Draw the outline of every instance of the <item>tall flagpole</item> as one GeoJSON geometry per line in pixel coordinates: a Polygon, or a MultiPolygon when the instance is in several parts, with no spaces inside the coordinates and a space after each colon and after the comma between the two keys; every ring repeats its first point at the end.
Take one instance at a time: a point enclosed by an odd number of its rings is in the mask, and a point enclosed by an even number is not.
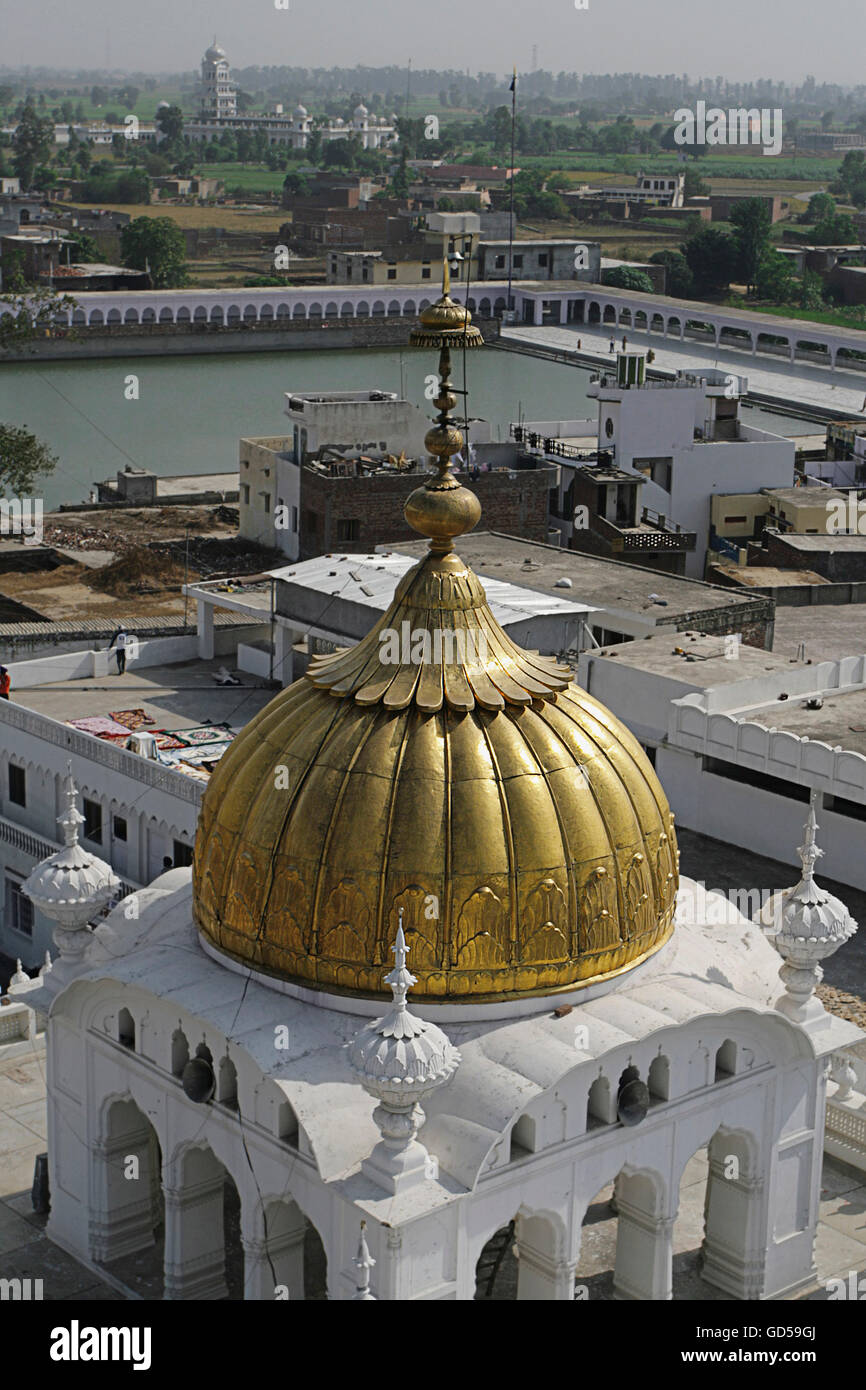
{"type": "Polygon", "coordinates": [[[511,151],[510,192],[510,221],[509,244],[508,287],[507,307],[510,312],[513,308],[512,281],[514,226],[514,172],[515,150],[516,102],[516,65],[514,65],[511,85],[510,89],[512,94],[511,151]]]}

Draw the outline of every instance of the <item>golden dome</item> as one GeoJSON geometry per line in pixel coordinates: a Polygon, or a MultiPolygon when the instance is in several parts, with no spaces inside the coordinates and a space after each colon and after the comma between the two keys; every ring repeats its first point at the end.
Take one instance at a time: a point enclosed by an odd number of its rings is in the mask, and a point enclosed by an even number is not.
{"type": "Polygon", "coordinates": [[[388,612],[357,646],[311,662],[306,675],[275,697],[244,729],[219,762],[203,799],[194,859],[194,914],[205,939],[250,968],[310,987],[380,997],[401,910],[419,998],[480,1001],[554,992],[596,982],[637,964],[661,946],[672,932],[678,876],[672,817],[662,788],[638,741],[609,711],[571,682],[569,669],[519,647],[498,627],[478,578],[453,551],[451,539],[477,524],[478,500],[451,475],[444,443],[453,430],[447,344],[440,363],[439,472],[406,503],[407,520],[433,540],[428,554],[401,579],[388,612]]]}

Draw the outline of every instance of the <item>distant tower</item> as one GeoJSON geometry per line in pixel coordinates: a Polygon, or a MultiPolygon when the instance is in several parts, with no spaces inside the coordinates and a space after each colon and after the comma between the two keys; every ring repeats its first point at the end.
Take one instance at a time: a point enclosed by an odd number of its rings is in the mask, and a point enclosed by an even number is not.
{"type": "Polygon", "coordinates": [[[234,84],[231,79],[230,68],[225,52],[215,39],[213,44],[207,51],[202,60],[201,71],[201,95],[202,115],[209,119],[233,118],[237,113],[237,104],[234,84]]]}

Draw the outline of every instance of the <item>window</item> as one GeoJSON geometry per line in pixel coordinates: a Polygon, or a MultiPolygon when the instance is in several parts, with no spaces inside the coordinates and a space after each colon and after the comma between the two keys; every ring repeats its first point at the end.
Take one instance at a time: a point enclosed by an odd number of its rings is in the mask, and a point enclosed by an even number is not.
{"type": "Polygon", "coordinates": [[[250,500],[250,485],[244,482],[241,486],[241,494],[242,500],[245,505],[248,505],[250,500]]]}
{"type": "Polygon", "coordinates": [[[339,542],[357,541],[359,534],[359,521],[356,519],[344,519],[337,522],[337,538],[339,542]]]}
{"type": "Polygon", "coordinates": [[[855,819],[866,821],[866,805],[841,797],[825,794],[824,799],[824,811],[831,811],[855,819]]]}
{"type": "Polygon", "coordinates": [[[387,271],[387,276],[388,280],[396,280],[397,272],[395,267],[389,267],[387,271]]]}
{"type": "Polygon", "coordinates": [[[609,416],[605,421],[605,433],[607,438],[611,438],[614,433],[614,422],[609,416]]]}
{"type": "Polygon", "coordinates": [[[802,802],[809,803],[810,788],[726,760],[705,756],[702,760],[702,771],[750,785],[802,802]]]}
{"type": "Polygon", "coordinates": [[[429,266],[425,266],[427,267],[422,267],[421,274],[422,280],[431,279],[431,270],[429,266]]]}
{"type": "Polygon", "coordinates": [[[100,803],[84,798],[83,802],[84,818],[84,837],[96,843],[102,844],[102,808],[100,803]]]}
{"type": "Polygon", "coordinates": [[[26,806],[26,776],[24,768],[18,766],[10,762],[8,772],[9,801],[22,807],[26,806]]]}
{"type": "Polygon", "coordinates": [[[174,867],[184,867],[192,865],[193,859],[193,852],[192,847],[181,841],[173,839],[173,853],[174,867]]]}
{"type": "Polygon", "coordinates": [[[293,505],[291,508],[291,529],[293,533],[297,533],[298,529],[298,507],[293,505]]]}
{"type": "Polygon", "coordinates": [[[747,523],[748,519],[746,515],[739,515],[735,516],[724,516],[724,525],[742,525],[747,523]]]}
{"type": "Polygon", "coordinates": [[[270,511],[270,494],[267,492],[262,492],[260,495],[262,499],[262,504],[263,510],[267,515],[270,511]]]}
{"type": "Polygon", "coordinates": [[[115,815],[112,824],[112,832],[115,839],[125,842],[127,839],[127,822],[125,818],[115,815]]]}
{"type": "Polygon", "coordinates": [[[513,265],[515,269],[519,269],[523,267],[523,255],[514,255],[513,265]]]}
{"type": "Polygon", "coordinates": [[[539,253],[538,259],[538,263],[540,267],[548,267],[548,253],[539,253]]]}
{"type": "Polygon", "coordinates": [[[347,280],[352,278],[352,265],[351,261],[347,261],[346,270],[346,276],[347,280]]]}
{"type": "Polygon", "coordinates": [[[22,879],[7,873],[5,880],[5,925],[28,937],[32,937],[33,931],[33,902],[21,892],[22,879]]]}
{"type": "Polygon", "coordinates": [[[495,269],[504,269],[505,265],[505,254],[495,256],[495,269]]]}

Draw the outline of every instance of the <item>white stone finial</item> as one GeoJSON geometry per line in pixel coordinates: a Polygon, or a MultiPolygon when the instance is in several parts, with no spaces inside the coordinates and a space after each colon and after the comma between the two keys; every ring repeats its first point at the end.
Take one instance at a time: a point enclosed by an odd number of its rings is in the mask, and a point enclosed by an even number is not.
{"type": "Polygon", "coordinates": [[[350,1062],[366,1091],[380,1102],[372,1115],[383,1137],[362,1165],[362,1172],[393,1194],[424,1180],[431,1171],[430,1156],[414,1136],[426,1119],[419,1103],[427,1095],[451,1078],[461,1059],[441,1028],[412,1014],[406,1004],[406,993],[417,980],[406,968],[407,947],[403,930],[401,909],[394,948],[395,968],[385,979],[392,989],[393,1005],[382,1017],[366,1025],[355,1037],[350,1046],[350,1062]]]}
{"type": "Polygon", "coordinates": [[[63,828],[65,845],[70,848],[78,845],[78,827],[84,824],[85,818],[77,807],[77,791],[72,772],[72,764],[70,759],[67,763],[67,774],[64,780],[64,791],[66,802],[63,813],[57,819],[59,825],[63,828]]]}
{"type": "Polygon", "coordinates": [[[798,851],[802,867],[802,877],[796,886],[773,895],[755,919],[766,931],[783,960],[779,973],[786,990],[776,1002],[775,1008],[805,1028],[820,1029],[826,1025],[829,1017],[814,991],[824,976],[820,961],[831,955],[853,935],[858,926],[844,904],[820,887],[814,880],[814,865],[824,852],[817,846],[816,793],[813,789],[804,830],[804,841],[798,851]]]}
{"type": "Polygon", "coordinates": [[[353,1301],[376,1301],[375,1296],[370,1289],[370,1273],[376,1262],[371,1255],[367,1244],[365,1232],[367,1222],[361,1221],[358,1251],[353,1263],[358,1272],[356,1291],[353,1297],[353,1301]]]}
{"type": "Polygon", "coordinates": [[[39,971],[40,977],[43,977],[54,969],[49,950],[45,950],[44,962],[39,971]]]}

